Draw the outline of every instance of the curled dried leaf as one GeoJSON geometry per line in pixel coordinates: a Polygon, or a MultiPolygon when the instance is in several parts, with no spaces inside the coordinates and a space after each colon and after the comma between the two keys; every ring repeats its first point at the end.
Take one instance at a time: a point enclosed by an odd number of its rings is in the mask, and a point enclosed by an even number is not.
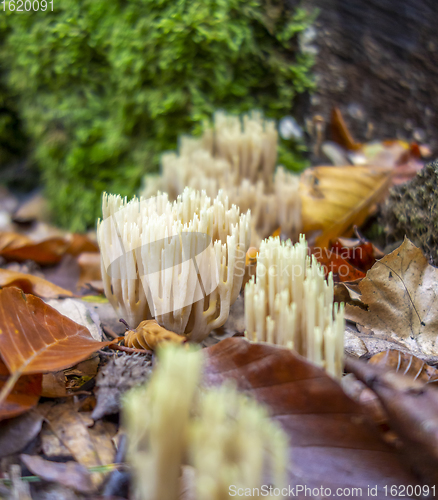
{"type": "Polygon", "coordinates": [[[181,344],[186,342],[186,338],[168,330],[162,327],[154,320],[146,320],[141,322],[137,328],[133,330],[128,330],[125,334],[125,346],[133,348],[155,350],[159,344],[166,343],[172,343],[181,344]]]}
{"type": "Polygon", "coordinates": [[[370,358],[369,363],[380,365],[417,380],[427,383],[435,383],[438,387],[438,369],[425,363],[423,360],[411,354],[393,349],[392,349],[376,354],[370,358]]]}
{"type": "Polygon", "coordinates": [[[351,166],[335,167],[320,166],[307,169],[301,176],[300,185],[300,193],[302,204],[302,214],[303,232],[322,231],[315,242],[315,246],[325,248],[329,247],[329,242],[343,235],[347,236],[353,233],[354,226],[361,226],[372,211],[374,206],[384,198],[391,181],[391,171],[383,168],[351,166]]]}
{"type": "Polygon", "coordinates": [[[66,296],[71,296],[73,295],[71,291],[64,289],[40,277],[28,274],[13,271],[6,269],[0,269],[0,287],[16,287],[20,289],[25,293],[31,293],[39,297],[46,299],[53,299],[66,296]]]}

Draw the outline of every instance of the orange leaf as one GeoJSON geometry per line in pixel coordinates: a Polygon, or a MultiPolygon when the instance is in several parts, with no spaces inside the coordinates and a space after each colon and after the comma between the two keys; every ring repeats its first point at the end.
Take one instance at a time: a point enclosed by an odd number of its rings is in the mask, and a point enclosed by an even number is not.
{"type": "Polygon", "coordinates": [[[66,239],[69,241],[69,245],[66,250],[66,253],[77,256],[85,252],[91,253],[95,253],[99,252],[99,248],[96,242],[92,241],[88,236],[81,234],[75,233],[66,239]]]}
{"type": "MultiPolygon", "coordinates": [[[[33,375],[25,375],[19,378],[12,390],[2,404],[0,404],[0,420],[14,417],[27,411],[37,405],[42,389],[42,374],[35,374],[33,375]]],[[[2,389],[10,375],[10,374],[3,360],[0,357],[0,391],[2,389]]]]}
{"type": "Polygon", "coordinates": [[[361,144],[355,142],[355,141],[346,125],[341,112],[336,106],[332,111],[331,118],[331,129],[332,137],[333,141],[339,144],[343,147],[349,150],[361,150],[361,144]]]}
{"type": "Polygon", "coordinates": [[[17,233],[5,231],[0,233],[0,252],[7,248],[14,248],[14,247],[26,245],[32,242],[30,238],[24,235],[17,233]]]}
{"type": "Polygon", "coordinates": [[[11,286],[19,288],[24,292],[33,294],[46,299],[58,298],[62,296],[71,296],[73,295],[71,291],[64,289],[44,279],[36,276],[4,269],[0,269],[0,287],[9,287],[11,286]]]}
{"type": "Polygon", "coordinates": [[[336,252],[331,250],[325,255],[323,251],[315,256],[322,266],[327,276],[331,271],[336,282],[351,282],[365,277],[365,273],[355,267],[348,261],[336,252]]]}
{"type": "Polygon", "coordinates": [[[31,260],[43,265],[57,264],[66,253],[76,256],[84,252],[99,252],[98,245],[85,235],[75,233],[64,237],[59,236],[47,238],[41,241],[36,241],[25,235],[12,232],[0,232],[0,255],[7,260],[20,261],[31,260]]]}
{"type": "Polygon", "coordinates": [[[19,261],[32,260],[42,265],[56,264],[60,261],[68,248],[69,244],[65,239],[56,237],[36,243],[31,241],[24,244],[19,244],[20,239],[10,244],[5,248],[0,251],[0,255],[7,260],[19,261]]]}
{"type": "Polygon", "coordinates": [[[11,374],[18,372],[22,374],[42,373],[61,370],[76,364],[85,359],[95,351],[112,343],[94,341],[86,327],[78,324],[60,313],[33,295],[24,295],[19,289],[8,287],[0,291],[0,353],[11,374]]]}

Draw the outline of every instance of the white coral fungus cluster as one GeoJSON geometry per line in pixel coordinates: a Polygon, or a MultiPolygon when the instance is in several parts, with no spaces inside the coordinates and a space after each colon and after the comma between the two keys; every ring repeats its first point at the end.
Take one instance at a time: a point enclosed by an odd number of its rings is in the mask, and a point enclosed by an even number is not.
{"type": "Polygon", "coordinates": [[[325,279],[323,269],[313,256],[309,258],[307,243],[303,235],[294,246],[290,240],[282,241],[278,238],[265,239],[261,244],[256,267],[256,274],[245,287],[245,311],[246,337],[253,341],[264,341],[292,348],[309,360],[325,368],[328,373],[339,379],[342,375],[345,327],[343,306],[333,305],[334,296],[332,275],[325,279]]]}
{"type": "Polygon", "coordinates": [[[177,500],[181,495],[180,470],[191,471],[191,482],[185,485],[185,492],[190,491],[190,498],[198,500],[224,500],[229,498],[230,485],[240,488],[260,488],[269,477],[275,487],[284,487],[286,481],[288,438],[279,426],[269,419],[266,409],[253,400],[239,393],[230,386],[206,389],[200,387],[203,358],[201,351],[191,352],[170,346],[159,353],[160,361],[148,384],[132,391],[125,397],[123,407],[129,442],[128,458],[133,467],[136,489],[136,498],[143,500],[177,500]]]}
{"type": "Polygon", "coordinates": [[[158,190],[168,193],[171,200],[175,199],[187,186],[204,191],[213,198],[221,188],[233,204],[239,206],[242,211],[251,210],[252,216],[252,245],[258,246],[261,239],[271,234],[280,227],[283,234],[297,240],[301,225],[301,203],[299,193],[299,178],[280,167],[276,169],[278,135],[273,121],[264,119],[260,113],[254,112],[242,118],[217,112],[214,118],[214,127],[206,129],[201,138],[181,137],[179,153],[167,153],[162,155],[162,169],[161,176],[146,176],[143,197],[155,196],[158,190]]]}
{"type": "Polygon", "coordinates": [[[223,325],[228,317],[230,305],[235,301],[241,289],[245,264],[245,255],[250,239],[250,214],[241,214],[236,206],[229,206],[228,198],[221,193],[213,200],[204,193],[186,188],[176,201],[170,202],[165,194],[149,199],[123,199],[119,196],[103,194],[103,220],[98,222],[97,236],[102,258],[102,272],[105,294],[119,315],[135,327],[143,320],[154,317],[160,325],[167,329],[186,336],[196,342],[202,341],[213,329],[223,325]]]}

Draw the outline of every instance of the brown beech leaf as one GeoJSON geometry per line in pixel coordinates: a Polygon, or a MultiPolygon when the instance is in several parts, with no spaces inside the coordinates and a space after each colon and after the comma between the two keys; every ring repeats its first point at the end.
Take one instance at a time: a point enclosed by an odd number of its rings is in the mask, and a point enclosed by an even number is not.
{"type": "Polygon", "coordinates": [[[438,330],[438,269],[429,265],[427,260],[419,249],[410,240],[406,238],[401,246],[380,260],[376,262],[359,285],[362,302],[368,306],[367,310],[346,304],[346,317],[351,320],[372,330],[376,335],[391,338],[419,357],[430,356],[438,356],[437,334],[438,330]]]}
{"type": "Polygon", "coordinates": [[[78,324],[61,314],[38,298],[32,295],[26,295],[19,289],[12,287],[8,287],[0,290],[0,354],[12,376],[4,387],[0,398],[7,394],[6,387],[21,375],[58,371],[71,366],[85,359],[97,350],[111,343],[94,341],[86,327],[78,324]]]}
{"type": "Polygon", "coordinates": [[[84,252],[99,252],[97,244],[85,235],[75,233],[66,235],[46,236],[42,239],[40,235],[33,237],[24,234],[4,231],[6,232],[0,232],[0,256],[9,261],[16,261],[20,262],[30,260],[42,265],[51,265],[59,263],[66,253],[76,256],[84,252]]]}
{"type": "MultiPolygon", "coordinates": [[[[250,343],[244,339],[228,338],[206,349],[207,359],[204,376],[207,384],[219,384],[229,380],[237,384],[238,389],[248,392],[269,408],[272,416],[284,429],[290,438],[290,448],[289,485],[304,485],[310,488],[331,488],[332,494],[339,488],[362,488],[362,496],[367,497],[368,485],[378,486],[379,498],[385,497],[383,487],[388,485],[415,484],[415,480],[403,466],[398,452],[384,443],[378,431],[360,406],[345,394],[339,384],[321,369],[311,364],[290,350],[271,345],[250,343]]],[[[306,498],[302,493],[298,498],[306,498]]]]}
{"type": "Polygon", "coordinates": [[[406,456],[413,465],[417,473],[427,485],[438,485],[438,392],[429,386],[425,386],[416,380],[388,370],[381,366],[362,362],[351,358],[346,360],[346,369],[351,372],[377,394],[389,418],[390,425],[397,433],[404,443],[406,456]]]}
{"type": "Polygon", "coordinates": [[[96,242],[91,240],[88,236],[83,234],[74,233],[66,237],[68,245],[66,252],[74,256],[78,256],[83,253],[99,253],[99,248],[96,242]]]}
{"type": "Polygon", "coordinates": [[[369,363],[379,365],[395,371],[400,374],[425,383],[434,383],[438,388],[438,369],[425,363],[423,360],[411,354],[397,350],[389,350],[375,354],[370,358],[369,363]]]}
{"type": "Polygon", "coordinates": [[[0,252],[9,247],[14,247],[21,246],[29,244],[32,240],[27,236],[22,234],[9,231],[0,231],[0,252]]]}
{"type": "Polygon", "coordinates": [[[372,210],[374,205],[380,201],[385,194],[390,184],[391,174],[388,169],[352,166],[336,167],[320,166],[307,169],[301,176],[300,185],[302,208],[303,232],[322,230],[322,234],[317,238],[315,246],[325,248],[329,246],[329,242],[343,235],[348,236],[352,234],[355,225],[361,226],[372,210]]]}
{"type": "Polygon", "coordinates": [[[166,343],[182,344],[188,340],[185,337],[168,330],[161,326],[154,320],[145,320],[140,323],[136,329],[132,330],[127,330],[125,334],[125,345],[132,348],[154,350],[161,344],[166,343]]]}
{"type": "MultiPolygon", "coordinates": [[[[20,377],[7,397],[0,405],[0,420],[11,418],[26,412],[37,405],[39,399],[42,391],[42,374],[33,374],[20,377]]],[[[10,376],[10,372],[1,358],[0,359],[0,393],[10,376]]]]}
{"type": "Polygon", "coordinates": [[[0,269],[0,287],[15,287],[19,288],[24,292],[33,294],[46,299],[53,299],[65,296],[73,296],[72,292],[56,285],[42,278],[32,275],[13,271],[5,269],[0,269]]]}
{"type": "Polygon", "coordinates": [[[92,283],[102,280],[101,269],[101,261],[100,254],[95,252],[94,253],[86,252],[80,255],[77,260],[79,267],[80,271],[80,275],[77,287],[79,289],[84,286],[88,283],[92,283]]]}
{"type": "Polygon", "coordinates": [[[27,260],[32,260],[42,265],[48,265],[60,262],[70,243],[63,238],[55,237],[38,242],[34,242],[31,240],[26,243],[20,241],[20,238],[8,245],[0,251],[0,255],[7,260],[12,261],[10,260],[21,262],[27,260]]]}

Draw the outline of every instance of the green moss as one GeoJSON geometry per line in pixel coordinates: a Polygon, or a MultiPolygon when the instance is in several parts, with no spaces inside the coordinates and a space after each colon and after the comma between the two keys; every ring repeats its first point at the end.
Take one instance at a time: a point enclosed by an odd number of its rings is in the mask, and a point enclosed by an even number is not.
{"type": "Polygon", "coordinates": [[[102,189],[129,195],[139,188],[143,173],[157,168],[159,155],[163,151],[175,148],[179,134],[196,130],[219,107],[238,114],[256,108],[276,119],[290,112],[297,94],[313,88],[311,73],[312,57],[299,51],[298,37],[313,19],[301,8],[286,13],[282,3],[264,3],[260,0],[179,0],[64,0],[55,5],[54,12],[3,12],[0,30],[5,35],[0,54],[4,83],[16,94],[19,115],[31,140],[32,158],[40,167],[56,222],[73,230],[81,230],[93,225],[99,210],[102,189]]]}

